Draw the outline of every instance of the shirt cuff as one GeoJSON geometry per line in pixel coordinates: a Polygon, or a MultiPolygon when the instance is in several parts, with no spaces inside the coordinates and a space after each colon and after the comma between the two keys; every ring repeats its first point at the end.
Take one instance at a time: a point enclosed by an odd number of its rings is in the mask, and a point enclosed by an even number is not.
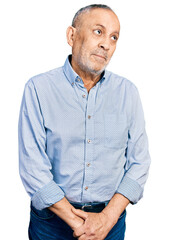
{"type": "Polygon", "coordinates": [[[117,193],[119,193],[126,197],[132,204],[135,204],[142,198],[143,194],[143,190],[139,184],[134,180],[126,176],[124,176],[116,192],[117,193]]]}
{"type": "Polygon", "coordinates": [[[41,210],[50,206],[59,201],[63,198],[64,198],[65,194],[64,193],[58,185],[52,180],[51,182],[50,182],[39,190],[39,191],[34,194],[31,200],[32,200],[32,204],[36,209],[41,210]]]}

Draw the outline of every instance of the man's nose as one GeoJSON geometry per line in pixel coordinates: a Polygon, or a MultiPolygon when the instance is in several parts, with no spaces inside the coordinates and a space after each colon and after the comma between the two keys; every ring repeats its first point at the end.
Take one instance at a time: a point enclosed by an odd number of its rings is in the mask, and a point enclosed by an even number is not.
{"type": "Polygon", "coordinates": [[[110,48],[110,40],[107,38],[105,38],[101,40],[99,44],[99,47],[104,49],[105,50],[109,50],[110,48]]]}

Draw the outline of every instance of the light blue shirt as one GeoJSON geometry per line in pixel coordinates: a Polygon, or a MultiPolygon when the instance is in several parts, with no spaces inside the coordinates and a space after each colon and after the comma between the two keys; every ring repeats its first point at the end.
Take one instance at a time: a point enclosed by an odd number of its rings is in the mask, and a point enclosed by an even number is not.
{"type": "Polygon", "coordinates": [[[142,107],[137,89],[130,81],[113,73],[106,70],[103,73],[101,78],[93,88],[88,93],[81,78],[76,73],[72,68],[68,57],[64,66],[36,76],[32,78],[26,83],[21,106],[19,121],[19,145],[20,175],[27,192],[30,195],[33,206],[40,210],[49,206],[61,200],[64,196],[71,202],[85,203],[92,202],[101,202],[110,200],[115,193],[120,193],[129,199],[132,203],[136,203],[142,197],[145,182],[147,178],[150,161],[148,150],[148,143],[145,128],[145,124],[142,107]]]}

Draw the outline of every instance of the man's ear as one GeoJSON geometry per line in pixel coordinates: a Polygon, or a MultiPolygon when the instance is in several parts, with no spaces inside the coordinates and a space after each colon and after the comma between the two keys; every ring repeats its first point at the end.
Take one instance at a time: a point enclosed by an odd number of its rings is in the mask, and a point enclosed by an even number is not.
{"type": "Polygon", "coordinates": [[[71,26],[70,25],[67,29],[66,33],[68,45],[69,44],[72,48],[73,44],[75,35],[76,31],[77,30],[73,27],[71,26]]]}

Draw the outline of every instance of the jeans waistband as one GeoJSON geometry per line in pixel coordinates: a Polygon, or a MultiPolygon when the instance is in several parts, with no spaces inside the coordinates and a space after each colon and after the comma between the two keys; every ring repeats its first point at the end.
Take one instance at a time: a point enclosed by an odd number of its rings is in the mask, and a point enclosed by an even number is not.
{"type": "Polygon", "coordinates": [[[106,207],[109,202],[110,201],[107,201],[103,202],[94,202],[84,203],[70,202],[76,209],[79,209],[83,210],[87,212],[100,212],[106,207]]]}

